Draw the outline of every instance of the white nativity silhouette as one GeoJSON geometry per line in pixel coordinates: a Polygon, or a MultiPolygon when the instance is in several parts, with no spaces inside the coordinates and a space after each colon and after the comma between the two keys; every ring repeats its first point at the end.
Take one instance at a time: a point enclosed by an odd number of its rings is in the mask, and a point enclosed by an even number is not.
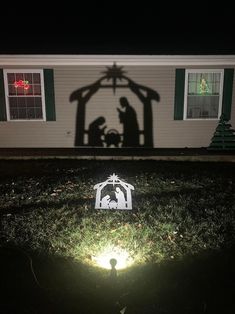
{"type": "Polygon", "coordinates": [[[96,192],[96,196],[95,209],[126,209],[131,210],[132,208],[132,199],[131,190],[134,190],[134,187],[132,185],[125,182],[119,179],[119,178],[114,172],[112,176],[111,174],[106,181],[96,184],[93,188],[97,190],[96,192]],[[103,196],[102,197],[102,192],[103,188],[108,185],[112,185],[114,187],[113,188],[112,192],[115,193],[116,200],[112,199],[108,192],[103,196]],[[125,192],[125,194],[120,187],[121,186],[124,188],[125,192]]]}

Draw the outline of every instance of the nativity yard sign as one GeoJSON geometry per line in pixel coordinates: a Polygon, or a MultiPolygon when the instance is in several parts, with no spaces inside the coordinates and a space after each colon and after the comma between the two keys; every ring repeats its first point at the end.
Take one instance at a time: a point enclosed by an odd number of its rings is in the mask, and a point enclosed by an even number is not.
{"type": "Polygon", "coordinates": [[[114,173],[108,177],[106,181],[97,184],[93,187],[96,191],[95,209],[110,209],[131,210],[132,208],[132,198],[131,191],[135,189],[132,185],[127,183],[123,181],[114,173]]]}

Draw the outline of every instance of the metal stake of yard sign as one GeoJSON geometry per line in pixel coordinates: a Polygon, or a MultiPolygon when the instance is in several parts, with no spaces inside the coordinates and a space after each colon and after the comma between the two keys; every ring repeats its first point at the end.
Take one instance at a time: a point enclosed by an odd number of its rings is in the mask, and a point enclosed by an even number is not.
{"type": "Polygon", "coordinates": [[[95,191],[96,189],[96,194],[95,209],[112,209],[131,210],[132,208],[132,198],[131,191],[135,189],[132,185],[122,181],[114,172],[113,175],[109,176],[106,181],[99,183],[94,186],[95,191]],[[102,191],[107,185],[110,189],[110,185],[112,186],[111,193],[108,192],[104,193],[102,191]],[[112,199],[111,195],[109,194],[115,194],[115,199],[112,199]]]}

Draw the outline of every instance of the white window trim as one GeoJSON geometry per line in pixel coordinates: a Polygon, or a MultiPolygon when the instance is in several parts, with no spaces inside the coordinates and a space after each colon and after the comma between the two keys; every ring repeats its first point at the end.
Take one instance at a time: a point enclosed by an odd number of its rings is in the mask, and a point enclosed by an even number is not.
{"type": "Polygon", "coordinates": [[[183,120],[198,121],[206,121],[219,120],[222,112],[222,103],[223,91],[224,73],[224,69],[186,69],[185,72],[185,79],[184,98],[184,116],[183,120]],[[218,117],[216,118],[187,118],[187,113],[188,85],[188,81],[189,73],[219,73],[221,74],[220,87],[219,107],[218,110],[218,117]]]}
{"type": "Polygon", "coordinates": [[[39,122],[46,121],[46,117],[45,100],[44,80],[44,73],[42,69],[4,69],[4,79],[5,97],[6,105],[7,121],[16,122],[39,122]],[[42,112],[43,118],[41,119],[10,119],[9,97],[9,91],[8,86],[7,73],[40,73],[41,85],[41,90],[42,108],[42,112]]]}

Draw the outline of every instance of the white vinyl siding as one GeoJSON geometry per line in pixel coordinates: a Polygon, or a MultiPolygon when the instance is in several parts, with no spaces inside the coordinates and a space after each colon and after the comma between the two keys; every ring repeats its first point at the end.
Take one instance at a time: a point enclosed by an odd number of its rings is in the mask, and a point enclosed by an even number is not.
{"type": "MultiPolygon", "coordinates": [[[[28,121],[17,123],[13,121],[0,123],[0,147],[16,147],[41,148],[45,147],[58,148],[73,148],[76,131],[76,125],[77,101],[71,103],[69,99],[72,92],[78,89],[93,83],[101,77],[106,69],[104,65],[97,66],[93,65],[61,66],[53,66],[54,72],[56,115],[56,122],[50,123],[28,121]]],[[[214,119],[207,120],[203,119],[193,121],[188,119],[184,121],[174,120],[175,71],[179,66],[178,64],[174,66],[156,66],[139,65],[131,66],[124,65],[123,69],[132,80],[140,84],[151,88],[159,93],[160,97],[160,102],[152,101],[153,121],[153,132],[154,148],[208,147],[215,130],[218,124],[218,120],[214,119]]],[[[125,90],[117,89],[115,95],[111,89],[101,89],[87,102],[86,111],[85,129],[89,126],[89,119],[93,121],[96,117],[106,115],[107,124],[121,132],[121,127],[116,112],[120,96],[126,96],[135,108],[138,118],[139,128],[143,130],[143,106],[129,89],[125,88],[125,90]]],[[[235,123],[235,79],[233,85],[233,92],[231,116],[231,124],[234,129],[235,123]]],[[[204,65],[207,70],[210,66],[203,63],[197,69],[201,69],[204,65]]],[[[210,69],[219,68],[218,64],[213,64],[210,69]]],[[[42,68],[50,67],[52,65],[42,64],[42,68]]],[[[194,65],[190,64],[188,68],[192,69],[194,65]]],[[[123,65],[120,61],[117,66],[123,65]]],[[[224,70],[222,65],[219,70],[224,70]]],[[[39,66],[35,65],[35,70],[39,66]]],[[[231,64],[230,68],[235,68],[231,64]]],[[[8,64],[5,68],[9,68],[8,64]]]]}

